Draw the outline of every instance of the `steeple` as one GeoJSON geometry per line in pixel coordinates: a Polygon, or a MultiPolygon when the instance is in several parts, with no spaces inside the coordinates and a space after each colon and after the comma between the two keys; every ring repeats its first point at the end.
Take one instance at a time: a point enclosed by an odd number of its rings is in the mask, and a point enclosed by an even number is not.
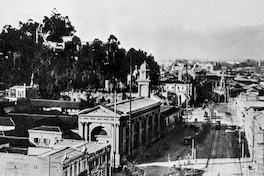
{"type": "Polygon", "coordinates": [[[150,79],[148,66],[145,60],[144,62],[140,67],[139,73],[139,77],[137,81],[138,83],[138,89],[139,97],[150,97],[150,91],[149,87],[150,79]]]}

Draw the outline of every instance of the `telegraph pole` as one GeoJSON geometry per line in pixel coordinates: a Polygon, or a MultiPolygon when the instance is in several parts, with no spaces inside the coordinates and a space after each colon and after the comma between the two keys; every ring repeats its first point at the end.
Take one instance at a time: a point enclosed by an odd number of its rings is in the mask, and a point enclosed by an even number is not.
{"type": "Polygon", "coordinates": [[[128,149],[128,153],[130,156],[131,152],[131,138],[132,140],[131,133],[131,117],[132,101],[132,92],[131,94],[132,90],[132,56],[130,52],[130,86],[129,93],[130,91],[129,102],[129,117],[128,121],[129,129],[129,134],[128,149]]]}
{"type": "Polygon", "coordinates": [[[188,123],[188,103],[187,99],[188,93],[188,65],[186,62],[186,77],[185,81],[186,87],[186,116],[187,118],[186,119],[188,123]]]}

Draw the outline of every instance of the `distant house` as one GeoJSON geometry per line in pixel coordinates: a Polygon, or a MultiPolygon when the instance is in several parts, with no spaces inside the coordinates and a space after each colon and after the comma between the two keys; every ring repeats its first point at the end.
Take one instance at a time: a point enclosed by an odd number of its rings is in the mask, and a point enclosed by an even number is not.
{"type": "Polygon", "coordinates": [[[159,81],[159,83],[162,95],[166,97],[168,97],[169,92],[170,93],[174,93],[177,95],[177,99],[178,105],[180,105],[187,101],[189,101],[192,96],[192,88],[193,90],[192,84],[188,83],[187,84],[182,81],[170,79],[163,79],[159,81]]]}
{"type": "Polygon", "coordinates": [[[39,90],[38,86],[26,86],[26,84],[22,85],[24,86],[18,86],[18,85],[11,87],[10,88],[5,90],[5,98],[9,100],[10,101],[17,101],[19,99],[26,99],[37,98],[38,96],[39,90]]]}
{"type": "Polygon", "coordinates": [[[64,95],[64,97],[68,97],[70,101],[75,102],[81,102],[81,100],[83,100],[87,101],[87,94],[89,94],[85,91],[76,91],[72,90],[70,91],[62,92],[59,94],[63,97],[64,95]]]}
{"type": "Polygon", "coordinates": [[[181,117],[181,114],[182,112],[180,108],[178,108],[171,106],[161,106],[160,111],[160,113],[161,119],[165,120],[161,123],[164,123],[161,125],[164,129],[161,130],[166,130],[167,132],[173,129],[174,127],[174,126],[181,117]]]}
{"type": "Polygon", "coordinates": [[[48,111],[56,110],[63,113],[71,115],[77,114],[80,110],[79,104],[78,102],[74,102],[61,100],[57,100],[39,99],[31,99],[31,106],[37,108],[41,110],[48,111]]]}

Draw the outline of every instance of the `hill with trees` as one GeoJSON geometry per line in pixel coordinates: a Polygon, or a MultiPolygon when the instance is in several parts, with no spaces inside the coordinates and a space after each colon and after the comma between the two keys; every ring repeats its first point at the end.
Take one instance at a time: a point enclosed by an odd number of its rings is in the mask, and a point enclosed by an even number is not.
{"type": "Polygon", "coordinates": [[[31,19],[26,22],[19,22],[19,27],[15,28],[9,25],[4,26],[0,35],[0,89],[5,89],[14,85],[21,85],[26,83],[28,86],[33,78],[34,83],[39,85],[40,94],[41,98],[58,99],[61,91],[76,89],[86,90],[87,89],[97,89],[104,88],[104,83],[106,79],[112,81],[116,80],[125,84],[129,70],[130,59],[132,58],[132,67],[135,68],[135,65],[141,65],[145,60],[148,64],[151,71],[151,85],[156,85],[159,77],[159,67],[152,55],[148,55],[146,51],[138,50],[132,48],[127,51],[120,46],[121,42],[114,35],[110,35],[106,42],[96,39],[89,43],[82,44],[80,38],[75,35],[76,30],[70,21],[69,16],[63,16],[54,9],[50,17],[44,16],[42,23],[38,23],[31,19]]]}

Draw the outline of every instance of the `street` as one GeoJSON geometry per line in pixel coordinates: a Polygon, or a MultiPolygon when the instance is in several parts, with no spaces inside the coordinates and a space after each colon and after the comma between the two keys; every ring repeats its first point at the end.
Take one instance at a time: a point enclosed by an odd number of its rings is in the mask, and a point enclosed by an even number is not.
{"type": "MultiPolygon", "coordinates": [[[[233,116],[228,116],[224,113],[218,112],[218,116],[217,119],[212,119],[213,122],[211,127],[205,138],[200,142],[195,142],[196,156],[197,156],[195,164],[193,159],[188,159],[192,152],[192,148],[191,145],[181,145],[180,142],[176,143],[172,143],[177,138],[171,139],[166,139],[166,141],[171,141],[171,146],[168,152],[166,155],[170,154],[170,160],[166,160],[166,156],[156,160],[161,162],[155,162],[138,165],[145,170],[147,175],[153,175],[154,173],[152,166],[172,167],[191,168],[199,169],[205,172],[201,175],[208,176],[214,176],[223,175],[227,176],[238,175],[244,175],[241,173],[250,172],[246,168],[251,164],[249,158],[244,159],[244,164],[242,164],[241,153],[241,149],[238,141],[238,137],[235,129],[230,128],[227,126],[236,126],[238,121],[237,117],[233,116]],[[220,121],[221,126],[218,131],[215,127],[215,122],[220,121]],[[150,170],[147,169],[149,166],[150,170]]],[[[205,111],[209,112],[209,108],[196,108],[188,116],[188,123],[195,124],[200,124],[208,121],[204,117],[205,111]]],[[[158,173],[157,168],[155,168],[155,173],[158,173]]],[[[248,156],[248,152],[246,151],[246,152],[248,156]]],[[[162,172],[162,169],[159,170],[162,172]]]]}

